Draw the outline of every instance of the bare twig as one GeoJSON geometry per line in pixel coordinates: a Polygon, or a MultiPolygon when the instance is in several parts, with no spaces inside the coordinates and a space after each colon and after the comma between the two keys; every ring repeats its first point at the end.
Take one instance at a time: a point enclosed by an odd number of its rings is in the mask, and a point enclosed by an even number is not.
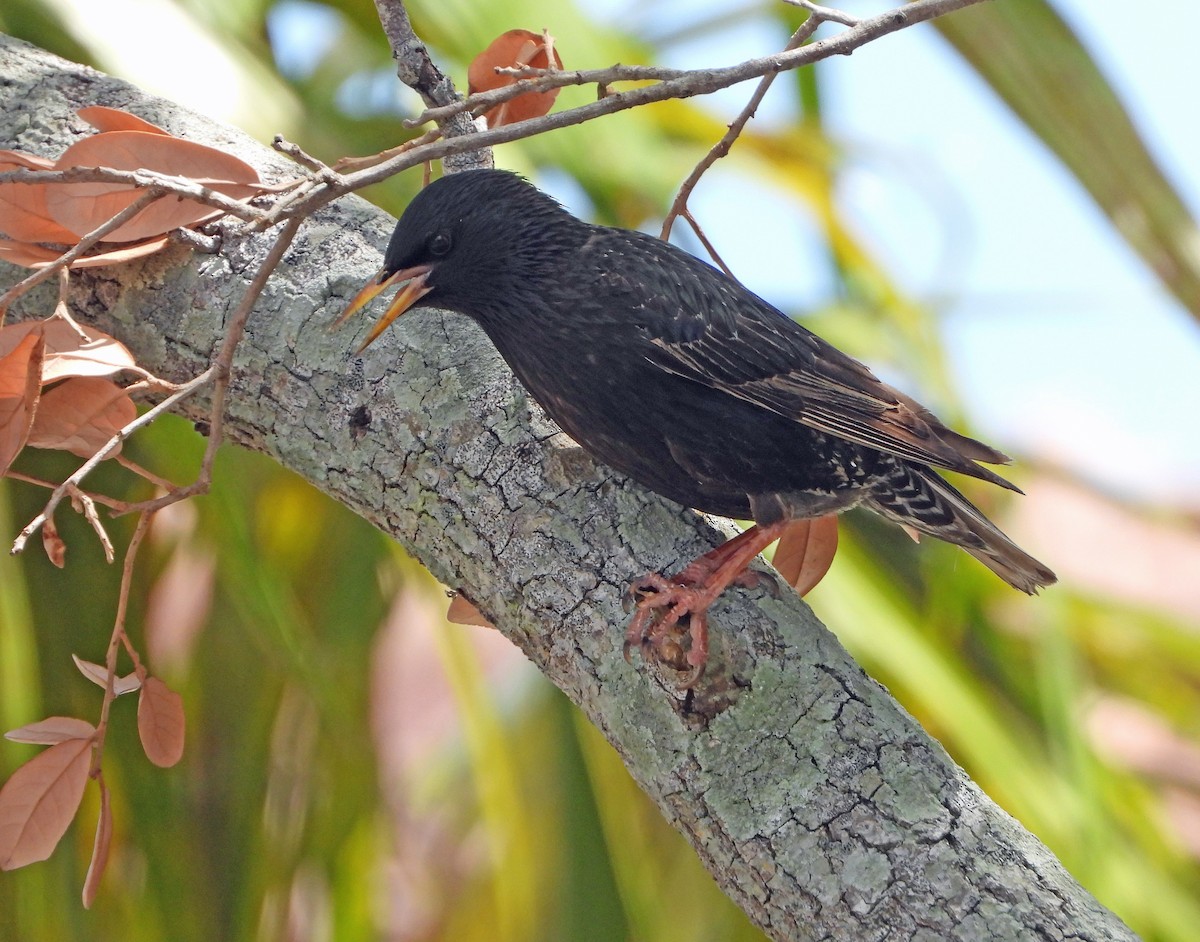
{"type": "MultiPolygon", "coordinates": [[[[664,240],[669,239],[674,220],[681,214],[689,221],[710,254],[727,274],[732,274],[707,242],[694,218],[687,209],[688,199],[704,173],[718,160],[726,156],[750,119],[756,114],[758,107],[779,73],[770,73],[762,78],[747,104],[722,137],[696,166],[681,186],[664,220],[660,236],[664,240]]],[[[811,37],[823,20],[820,14],[815,12],[796,30],[785,47],[785,52],[799,47],[811,37]]]]}
{"type": "Polygon", "coordinates": [[[213,381],[216,369],[215,364],[188,382],[181,385],[176,392],[138,417],[116,433],[107,443],[70,476],[55,488],[42,511],[21,530],[10,549],[12,555],[22,552],[30,536],[38,530],[53,514],[62,499],[70,494],[72,488],[77,487],[95,467],[108,457],[138,429],[147,425],[185,399],[213,381]]]}
{"type": "Polygon", "coordinates": [[[103,548],[107,562],[111,564],[115,558],[112,543],[96,511],[95,504],[91,496],[77,487],[71,486],[68,491],[72,501],[72,505],[76,512],[82,513],[95,532],[103,548]]]}
{"type": "Polygon", "coordinates": [[[703,230],[686,205],[672,211],[675,215],[683,217],[689,224],[702,245],[720,269],[728,276],[736,281],[738,280],[732,271],[724,261],[707,237],[703,230]]]}
{"type": "MultiPolygon", "coordinates": [[[[984,0],[916,0],[911,3],[861,21],[837,34],[793,50],[746,61],[728,68],[681,71],[653,85],[612,93],[596,101],[529,120],[483,130],[468,138],[450,137],[404,153],[369,170],[349,174],[344,178],[349,191],[379,182],[403,170],[429,160],[444,159],[466,151],[513,141],[655,102],[710,93],[741,82],[804,66],[837,55],[847,55],[867,43],[909,26],[975,4],[984,0]]],[[[487,108],[527,91],[572,85],[624,81],[640,67],[616,66],[606,69],[581,72],[549,72],[531,81],[475,95],[437,110],[440,121],[452,112],[487,108]]]]}
{"type": "Polygon", "coordinates": [[[212,374],[213,388],[208,441],[197,478],[189,485],[173,489],[166,494],[151,500],[131,504],[122,512],[153,511],[195,495],[207,492],[211,484],[212,470],[217,451],[223,438],[224,410],[234,354],[243,335],[245,326],[266,284],[291,244],[304,219],[298,216],[289,220],[256,273],[229,322],[222,345],[212,364],[202,376],[212,374]]]}
{"type": "Polygon", "coordinates": [[[141,544],[152,522],[154,515],[152,511],[142,512],[126,551],[114,625],[107,650],[106,661],[107,678],[99,723],[97,727],[91,772],[93,778],[99,775],[101,766],[111,705],[115,697],[115,683],[117,676],[117,659],[120,647],[124,643],[129,650],[130,646],[125,631],[125,622],[134,564],[141,544]]]}
{"type": "Polygon", "coordinates": [[[810,12],[810,23],[814,18],[818,23],[828,21],[850,27],[857,26],[861,20],[857,17],[839,10],[818,5],[807,0],[783,0],[787,4],[800,7],[810,12]]]}
{"type": "MultiPolygon", "coordinates": [[[[164,174],[148,170],[117,170],[106,168],[71,167],[60,170],[41,170],[19,169],[0,173],[0,182],[37,183],[118,183],[141,189],[160,188],[165,192],[215,208],[241,219],[252,220],[260,217],[264,211],[250,204],[228,196],[186,177],[164,174]]],[[[262,190],[272,190],[271,184],[261,184],[262,190]]]]}
{"type": "MultiPolygon", "coordinates": [[[[403,83],[416,91],[429,106],[444,106],[462,99],[449,78],[440,71],[429,55],[424,43],[416,36],[403,3],[399,0],[375,0],[376,9],[397,65],[397,75],[403,83]]],[[[493,165],[491,152],[486,145],[480,144],[475,147],[467,147],[450,155],[446,165],[447,172],[489,168],[493,165]]],[[[438,123],[445,138],[473,139],[477,129],[469,114],[459,111],[448,115],[438,123]]]]}

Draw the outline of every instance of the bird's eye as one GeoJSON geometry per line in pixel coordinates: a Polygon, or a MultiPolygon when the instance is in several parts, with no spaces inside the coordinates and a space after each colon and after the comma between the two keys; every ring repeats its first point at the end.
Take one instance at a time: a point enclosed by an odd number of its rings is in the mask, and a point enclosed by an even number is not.
{"type": "Polygon", "coordinates": [[[439,257],[446,255],[451,250],[452,242],[450,236],[445,233],[436,233],[429,238],[427,245],[428,251],[432,256],[439,257]]]}

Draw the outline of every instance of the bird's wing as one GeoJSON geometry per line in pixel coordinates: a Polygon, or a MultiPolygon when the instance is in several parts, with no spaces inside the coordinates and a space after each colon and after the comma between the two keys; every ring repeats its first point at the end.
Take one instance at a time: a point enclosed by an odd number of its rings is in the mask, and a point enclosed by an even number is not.
{"type": "Polygon", "coordinates": [[[666,311],[661,300],[657,327],[645,352],[646,360],[665,371],[711,387],[828,434],[896,456],[964,473],[1017,491],[1017,487],[974,462],[1007,463],[1008,457],[989,446],[950,430],[922,405],[879,380],[867,367],[828,344],[746,290],[712,272],[698,272],[705,290],[686,290],[685,310],[666,311]]]}

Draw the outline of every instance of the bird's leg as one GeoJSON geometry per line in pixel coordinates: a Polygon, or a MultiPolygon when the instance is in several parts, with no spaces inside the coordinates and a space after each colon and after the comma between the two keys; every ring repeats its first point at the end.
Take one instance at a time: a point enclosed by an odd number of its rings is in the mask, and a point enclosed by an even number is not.
{"type": "Polygon", "coordinates": [[[752,586],[759,584],[759,574],[746,572],[751,561],[780,536],[787,523],[786,519],[765,526],[755,525],[718,547],[694,560],[671,578],[653,572],[635,581],[629,588],[626,598],[634,603],[636,610],[628,628],[625,649],[627,658],[634,645],[662,661],[682,670],[685,663],[690,670],[684,686],[692,686],[702,674],[708,655],[707,609],[731,583],[752,586]],[[681,624],[686,617],[689,642],[686,654],[682,659],[681,624]]]}

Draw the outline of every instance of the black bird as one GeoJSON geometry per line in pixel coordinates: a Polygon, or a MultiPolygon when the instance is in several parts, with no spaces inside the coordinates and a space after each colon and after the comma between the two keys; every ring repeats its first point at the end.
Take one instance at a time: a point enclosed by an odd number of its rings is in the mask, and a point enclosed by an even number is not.
{"type": "Polygon", "coordinates": [[[596,459],[675,502],[712,514],[755,521],[756,525],[669,578],[655,573],[633,582],[629,598],[637,603],[627,641],[671,661],[661,650],[678,642],[686,624],[689,685],[697,679],[707,656],[706,608],[733,582],[747,582],[746,566],[794,520],[836,513],[860,504],[903,526],[959,545],[1014,587],[1029,594],[1056,581],[1054,573],[1015,545],[934,468],[948,469],[1014,490],[1011,484],[976,462],[1007,463],[1005,454],[947,428],[926,407],[878,380],[867,367],[836,349],[712,266],[661,240],[643,233],[583,223],[526,181],[507,171],[477,170],[450,175],[431,184],[414,198],[395,227],[381,272],[350,303],[339,324],[389,286],[404,285],[359,350],[373,342],[394,319],[411,307],[434,307],[466,314],[482,327],[523,384],[558,424],[596,459]]]}

